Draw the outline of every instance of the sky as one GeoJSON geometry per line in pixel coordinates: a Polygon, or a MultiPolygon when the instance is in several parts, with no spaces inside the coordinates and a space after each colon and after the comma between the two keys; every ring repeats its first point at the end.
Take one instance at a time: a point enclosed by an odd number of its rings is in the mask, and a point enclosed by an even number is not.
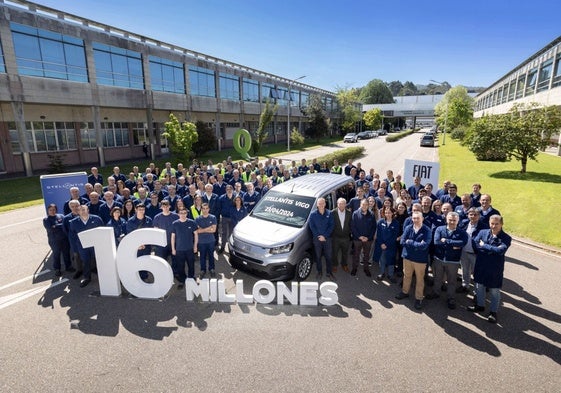
{"type": "Polygon", "coordinates": [[[477,0],[464,1],[446,0],[347,0],[343,1],[327,0],[157,0],[35,0],[40,4],[175,45],[290,79],[307,76],[299,82],[331,91],[341,88],[363,87],[372,79],[408,81],[423,85],[433,80],[472,87],[488,87],[536,52],[561,35],[559,20],[561,1],[477,0]]]}

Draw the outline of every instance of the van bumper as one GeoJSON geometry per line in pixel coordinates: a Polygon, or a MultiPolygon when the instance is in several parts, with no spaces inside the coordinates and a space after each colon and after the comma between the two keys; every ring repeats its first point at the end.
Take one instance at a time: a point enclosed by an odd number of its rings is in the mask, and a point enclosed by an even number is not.
{"type": "Polygon", "coordinates": [[[272,281],[286,280],[290,280],[294,278],[295,268],[294,266],[287,262],[279,263],[273,263],[266,265],[259,261],[255,261],[250,258],[238,253],[233,249],[230,251],[229,262],[232,267],[272,281]]]}

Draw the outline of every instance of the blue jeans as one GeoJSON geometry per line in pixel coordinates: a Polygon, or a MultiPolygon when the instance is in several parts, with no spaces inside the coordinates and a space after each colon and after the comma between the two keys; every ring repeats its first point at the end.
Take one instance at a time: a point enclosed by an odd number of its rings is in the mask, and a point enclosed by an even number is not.
{"type": "Polygon", "coordinates": [[[198,243],[198,249],[200,253],[200,262],[201,272],[206,271],[206,264],[207,256],[209,261],[208,266],[209,270],[215,270],[214,251],[214,247],[215,247],[214,243],[202,243],[204,244],[198,243]]]}
{"type": "MultiPolygon", "coordinates": [[[[491,296],[490,312],[497,312],[500,302],[500,288],[489,288],[490,298],[491,296]]],[[[477,302],[478,306],[484,307],[485,305],[486,291],[486,287],[482,284],[476,283],[476,288],[477,302]]]]}
{"type": "Polygon", "coordinates": [[[380,274],[384,274],[387,267],[387,274],[389,278],[393,277],[395,268],[395,261],[387,261],[387,254],[386,250],[382,250],[382,251],[379,262],[380,272],[380,274]]]}

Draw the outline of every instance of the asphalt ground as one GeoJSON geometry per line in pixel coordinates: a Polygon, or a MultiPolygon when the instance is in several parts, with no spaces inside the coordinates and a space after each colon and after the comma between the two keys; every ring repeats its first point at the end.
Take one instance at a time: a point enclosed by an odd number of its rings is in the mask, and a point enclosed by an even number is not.
{"type": "MultiPolygon", "coordinates": [[[[458,309],[449,311],[443,298],[426,302],[422,312],[414,310],[412,298],[399,301],[393,297],[399,290],[398,285],[367,278],[360,269],[356,278],[340,271],[336,274],[339,300],[335,306],[307,306],[187,302],[184,291],[174,287],[164,300],[142,300],[129,297],[111,298],[97,296],[97,279],[84,289],[66,273],[60,280],[51,271],[45,232],[40,223],[45,211],[40,206],[0,214],[0,388],[1,392],[55,391],[59,392],[160,391],[252,391],[256,392],[427,391],[458,392],[488,391],[509,392],[557,392],[561,381],[561,305],[558,280],[561,260],[559,256],[514,241],[508,252],[498,325],[488,324],[485,313],[473,314],[465,311],[472,299],[458,294],[458,309]]],[[[382,139],[365,141],[369,154],[361,160],[366,168],[399,170],[402,155],[430,161],[437,149],[418,149],[418,136],[393,144],[385,144],[382,139]]],[[[225,280],[228,291],[233,292],[235,280],[243,280],[246,293],[250,292],[256,278],[230,268],[224,255],[218,256],[218,275],[225,280]]]]}

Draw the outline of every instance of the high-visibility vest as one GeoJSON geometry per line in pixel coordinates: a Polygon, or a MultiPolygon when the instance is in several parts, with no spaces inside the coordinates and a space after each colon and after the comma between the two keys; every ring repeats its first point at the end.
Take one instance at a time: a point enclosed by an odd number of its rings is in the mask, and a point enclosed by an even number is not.
{"type": "Polygon", "coordinates": [[[337,174],[342,174],[342,167],[340,166],[332,166],[331,168],[331,172],[337,174]]]}
{"type": "Polygon", "coordinates": [[[193,220],[197,218],[201,213],[195,206],[196,205],[192,205],[190,208],[191,214],[193,220]]]}

